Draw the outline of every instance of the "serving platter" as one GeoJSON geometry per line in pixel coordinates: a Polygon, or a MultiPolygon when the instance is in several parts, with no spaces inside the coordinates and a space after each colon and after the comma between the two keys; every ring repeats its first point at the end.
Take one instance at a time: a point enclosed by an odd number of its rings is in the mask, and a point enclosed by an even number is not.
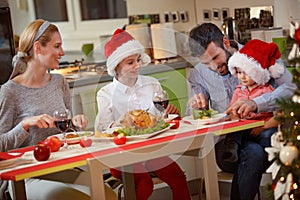
{"type": "Polygon", "coordinates": [[[183,117],[182,120],[185,121],[186,121],[194,125],[203,125],[217,122],[223,118],[224,118],[228,115],[224,113],[214,114],[211,118],[201,119],[194,119],[193,115],[183,117]]]}
{"type": "MultiPolygon", "coordinates": [[[[136,135],[126,136],[127,140],[132,141],[130,140],[135,140],[148,139],[156,136],[170,129],[171,126],[175,124],[169,124],[171,125],[161,130],[146,134],[136,135]]],[[[113,136],[109,137],[93,135],[95,136],[92,139],[95,141],[113,141],[114,137],[113,136]]],[[[116,130],[121,129],[121,127],[113,127],[106,130],[105,129],[105,133],[110,134],[111,134],[116,130]]]]}

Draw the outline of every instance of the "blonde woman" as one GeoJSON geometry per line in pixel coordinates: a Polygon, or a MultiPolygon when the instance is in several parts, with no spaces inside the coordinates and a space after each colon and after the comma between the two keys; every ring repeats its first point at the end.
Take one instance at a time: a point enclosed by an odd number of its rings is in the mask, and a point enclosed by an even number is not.
{"type": "MultiPolygon", "coordinates": [[[[2,149],[4,151],[25,146],[34,145],[50,136],[59,132],[54,126],[54,120],[52,116],[54,110],[66,108],[71,109],[71,101],[68,84],[65,78],[61,75],[48,73],[48,69],[56,69],[59,65],[59,61],[64,54],[61,36],[57,27],[49,22],[40,19],[32,22],[26,27],[20,37],[19,45],[19,49],[13,60],[14,69],[10,80],[5,83],[1,88],[0,97],[0,122],[1,132],[4,133],[14,130],[19,130],[9,136],[2,134],[0,137],[5,137],[6,148],[2,149]],[[23,120],[28,121],[25,124],[23,120]]],[[[36,179],[26,180],[26,189],[28,199],[61,199],[67,196],[73,199],[89,199],[88,195],[65,184],[48,181],[43,181],[36,179]]],[[[73,123],[77,126],[85,128],[87,124],[87,118],[83,115],[78,115],[73,118],[73,123]]],[[[1,194],[7,194],[8,184],[4,180],[1,184],[1,194]]],[[[5,200],[5,197],[0,198],[5,200]]]]}

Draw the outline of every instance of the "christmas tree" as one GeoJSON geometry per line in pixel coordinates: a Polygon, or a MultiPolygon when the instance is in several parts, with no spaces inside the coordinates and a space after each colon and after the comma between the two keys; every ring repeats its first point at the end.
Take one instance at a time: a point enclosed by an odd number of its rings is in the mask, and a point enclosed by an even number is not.
{"type": "Polygon", "coordinates": [[[270,198],[275,199],[287,200],[292,199],[300,199],[300,156],[299,152],[300,146],[300,84],[300,74],[299,70],[300,58],[299,52],[300,38],[300,28],[298,23],[292,23],[294,30],[290,29],[290,40],[294,41],[293,47],[288,57],[290,64],[295,67],[292,71],[293,77],[293,81],[297,86],[294,96],[290,99],[278,99],[277,102],[281,111],[276,115],[276,119],[279,123],[278,132],[273,135],[271,139],[271,144],[273,146],[265,149],[269,154],[269,160],[273,160],[273,163],[266,172],[272,172],[273,183],[269,189],[272,191],[269,196],[270,198]]]}

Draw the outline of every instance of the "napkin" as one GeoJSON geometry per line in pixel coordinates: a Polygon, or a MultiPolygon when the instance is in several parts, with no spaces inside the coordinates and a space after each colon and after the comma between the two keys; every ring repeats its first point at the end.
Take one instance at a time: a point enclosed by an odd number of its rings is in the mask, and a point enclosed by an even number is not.
{"type": "Polygon", "coordinates": [[[25,153],[14,153],[4,152],[0,152],[0,161],[4,160],[8,160],[14,158],[20,157],[25,153]]]}

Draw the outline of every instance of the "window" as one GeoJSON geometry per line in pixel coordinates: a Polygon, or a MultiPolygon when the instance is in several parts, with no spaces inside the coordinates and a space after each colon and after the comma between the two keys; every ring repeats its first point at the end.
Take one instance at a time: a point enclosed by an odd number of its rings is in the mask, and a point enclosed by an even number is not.
{"type": "Polygon", "coordinates": [[[83,21],[86,20],[111,19],[118,18],[125,18],[127,17],[127,13],[126,2],[122,0],[80,0],[81,18],[83,21]]]}
{"type": "MultiPolygon", "coordinates": [[[[126,2],[122,0],[79,0],[81,19],[82,21],[93,20],[109,19],[122,18],[127,18],[127,11],[126,2]]],[[[35,14],[36,18],[41,18],[53,22],[64,22],[69,21],[68,16],[67,0],[51,0],[51,6],[49,6],[49,0],[34,0],[35,14]]],[[[73,4],[73,1],[68,1],[73,4]]]]}
{"type": "Polygon", "coordinates": [[[66,1],[58,0],[52,0],[51,2],[51,6],[49,6],[49,1],[47,0],[34,0],[35,14],[37,19],[44,19],[48,21],[55,22],[60,22],[64,21],[64,22],[68,21],[68,14],[66,5],[66,1]]]}

